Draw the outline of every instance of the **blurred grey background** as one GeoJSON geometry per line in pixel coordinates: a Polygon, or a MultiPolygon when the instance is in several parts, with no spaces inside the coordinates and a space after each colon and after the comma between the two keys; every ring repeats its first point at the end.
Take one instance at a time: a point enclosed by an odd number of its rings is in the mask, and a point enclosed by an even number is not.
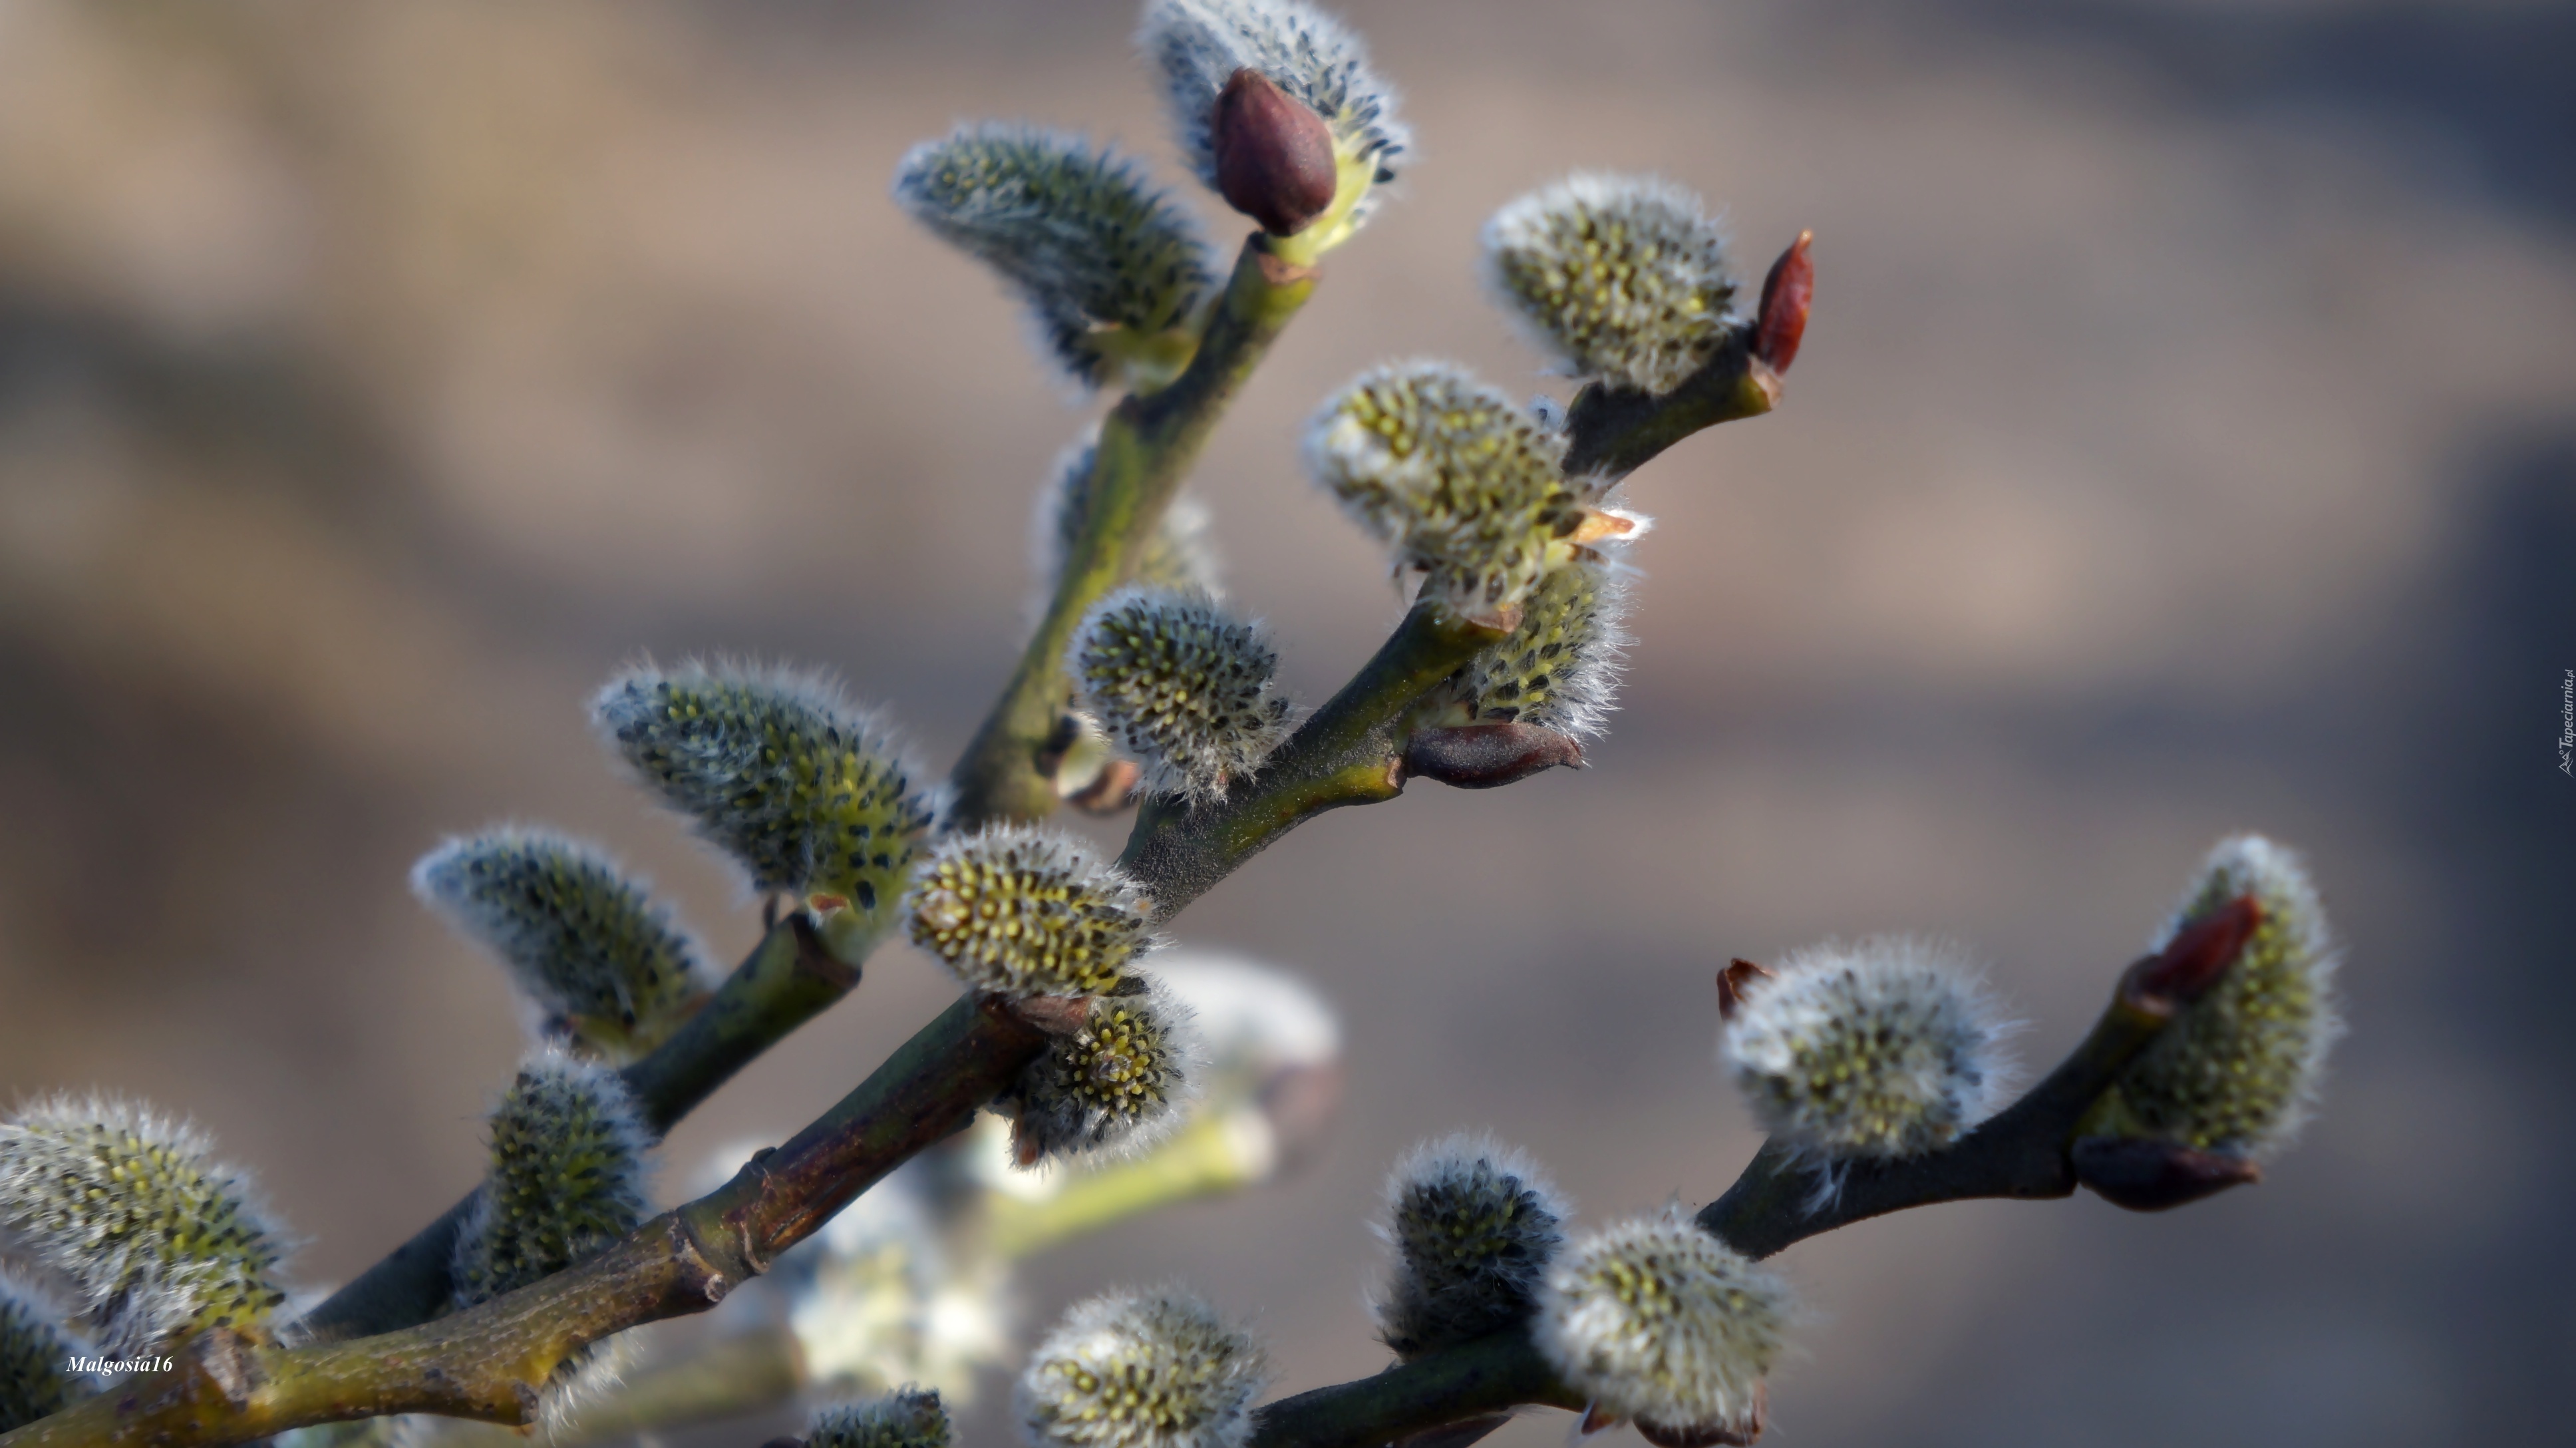
{"type": "MultiPolygon", "coordinates": [[[[2350,1036],[2324,1117],[2266,1185],[2162,1218],[2073,1203],[1956,1205],[1851,1228],[1786,1256],[1817,1317],[1774,1390],[1778,1444],[2535,1443],[2560,1430],[2576,1360],[2566,1030],[2576,1011],[2576,785],[2557,770],[2561,681],[2576,655],[2576,8],[2507,0],[1621,0],[1584,4],[1352,3],[1420,138],[1398,201],[1351,247],[1214,441],[1200,473],[1238,600],[1271,619],[1306,698],[1334,688],[1399,613],[1380,561],[1295,468],[1297,423],[1340,380],[1389,355],[1448,353],[1515,387],[1551,386],[1476,289],[1475,231],[1500,202],[1576,167],[1662,172],[1725,206],[1751,276],[1803,226],[1816,229],[1820,303],[1782,412],[1693,440],[1637,477],[1651,537],[1627,706],[1589,769],[1479,795],[1431,787],[1304,828],[1186,914],[1179,933],[1307,972],[1346,1014],[1353,1092],[1328,1151],[1291,1183],[1122,1228],[1036,1264],[1028,1322],[1111,1282],[1185,1278],[1272,1335],[1289,1389],[1380,1367],[1361,1307],[1380,1173],[1414,1139],[1490,1126],[1552,1164],[1590,1219],[1714,1196],[1755,1143],[1709,1063],[1716,963],[1874,929],[1939,931],[1988,958],[2042,1067],[2078,1035],[2213,839],[2254,827],[2307,849],[2349,946],[2350,1036]]],[[[521,817],[593,834],[654,873],[728,962],[757,930],[725,876],[604,768],[580,706],[620,662],[717,649],[833,665],[945,765],[1019,647],[1028,499],[1085,415],[1031,358],[1012,308],[978,269],[908,227],[884,194],[901,150],[967,116],[1022,115],[1122,140],[1178,178],[1122,0],[949,3],[0,3],[0,1095],[107,1087],[192,1112],[268,1183],[318,1283],[359,1270],[476,1177],[479,1116],[520,1047],[500,977],[413,905],[403,872],[441,833],[521,817]]],[[[730,1087],[672,1142],[673,1181],[722,1139],[791,1130],[869,1068],[951,990],[924,957],[890,949],[858,994],[730,1087]]],[[[1537,1448],[1564,1430],[1546,1413],[1496,1441],[1537,1448]]]]}

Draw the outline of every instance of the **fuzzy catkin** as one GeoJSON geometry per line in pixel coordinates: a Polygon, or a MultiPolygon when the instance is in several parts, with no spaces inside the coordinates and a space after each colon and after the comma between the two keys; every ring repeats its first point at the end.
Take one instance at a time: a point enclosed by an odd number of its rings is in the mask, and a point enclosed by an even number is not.
{"type": "Polygon", "coordinates": [[[1409,362],[1374,369],[1357,379],[1320,412],[1309,427],[1306,450],[1310,470],[1356,520],[1394,548],[1398,564],[1428,571],[1424,593],[1465,614],[1480,615],[1518,606],[1547,572],[1573,556],[1568,538],[1584,520],[1588,500],[1561,470],[1566,442],[1500,392],[1443,362],[1409,362]]]}
{"type": "Polygon", "coordinates": [[[627,877],[601,851],[551,832],[511,828],[449,841],[417,863],[411,876],[414,893],[457,930],[501,960],[520,989],[544,1011],[550,1031],[567,1034],[622,1065],[658,1045],[708,989],[707,972],[697,946],[651,898],[647,884],[627,877]]]}
{"type": "Polygon", "coordinates": [[[1480,653],[1467,670],[1460,688],[1475,723],[1522,722],[1582,740],[1599,736],[1612,712],[1622,663],[1631,639],[1623,623],[1628,609],[1629,582],[1615,562],[1598,556],[1578,557],[1546,575],[1530,593],[1521,622],[1510,636],[1480,653]]]}
{"type": "Polygon", "coordinates": [[[1387,1183],[1383,1236],[1394,1249],[1396,1260],[1375,1311],[1381,1337],[1399,1356],[1408,1358],[1500,1330],[1530,1317],[1545,1268],[1562,1243],[1560,1224],[1569,1211],[1552,1186],[1525,1155],[1480,1135],[1458,1134],[1416,1147],[1398,1164],[1387,1183]]]}
{"type": "Polygon", "coordinates": [[[1560,1254],[1546,1276],[1533,1339],[1566,1383],[1613,1417],[1632,1418],[1671,1432],[1716,1428],[1740,1433],[1758,1425],[1759,1385],[1784,1348],[1794,1308],[1786,1286],[1776,1277],[1675,1211],[1613,1225],[1583,1239],[1560,1254]]]}
{"type": "Polygon", "coordinates": [[[1112,1293],[1077,1304],[1036,1348],[1017,1385],[1016,1406],[1032,1443],[1060,1448],[1238,1448],[1250,1435],[1250,1406],[1268,1377],[1265,1356],[1254,1338],[1225,1324],[1206,1304],[1184,1293],[1112,1293]]]}
{"type": "Polygon", "coordinates": [[[1179,362],[1189,350],[1157,341],[1192,326],[1214,283],[1206,247],[1189,215],[1149,183],[1135,163],[1072,135],[1013,123],[979,122],[912,149],[897,167],[896,201],[932,231],[992,266],[1030,304],[1054,358],[1077,380],[1095,386],[1118,380],[1121,365],[1163,347],[1179,362]]]}
{"type": "Polygon", "coordinates": [[[1487,271],[1493,290],[1540,344],[1558,355],[1572,373],[1655,394],[1669,391],[1712,358],[1736,325],[1728,310],[1734,291],[1721,234],[1688,191],[1648,178],[1580,174],[1509,203],[1490,220],[1484,232],[1487,271]]]}
{"type": "Polygon", "coordinates": [[[1153,942],[1144,905],[1133,883],[1089,846],[1066,835],[1033,826],[996,825],[942,842],[921,870],[908,906],[913,941],[936,954],[970,987],[1014,996],[1098,994],[1115,987],[1129,961],[1153,942]]]}
{"type": "Polygon", "coordinates": [[[876,721],[849,708],[836,689],[816,677],[772,670],[688,664],[669,672],[643,667],[612,681],[594,702],[593,716],[601,732],[641,779],[746,871],[755,887],[843,905],[873,926],[897,899],[934,817],[933,801],[913,787],[913,773],[876,721]]]}
{"type": "Polygon", "coordinates": [[[601,1064],[549,1048],[527,1059],[488,1124],[488,1168],[483,1192],[458,1235],[452,1272],[458,1306],[470,1306],[525,1286],[591,1258],[631,1230],[648,1212],[643,1189],[643,1157],[651,1139],[620,1076],[601,1064]]]}
{"type": "Polygon", "coordinates": [[[1193,802],[1224,799],[1231,785],[1252,774],[1288,733],[1288,700],[1273,693],[1278,658],[1256,625],[1236,620],[1206,596],[1131,587],[1102,600],[1078,625],[1070,654],[1071,671],[1088,706],[1109,736],[1144,766],[1144,787],[1152,794],[1178,794],[1193,802]]]}
{"type": "Polygon", "coordinates": [[[1072,1034],[1055,1038],[1006,1094],[1015,1119],[1014,1139],[1025,1162],[1100,1152],[1127,1153],[1152,1145],[1178,1122],[1197,1085],[1198,1042],[1188,1010],[1157,983],[1133,977],[1115,994],[1091,1000],[1084,1024],[1072,1034]]]}
{"type": "MultiPolygon", "coordinates": [[[[1167,102],[1185,156],[1206,184],[1217,185],[1214,109],[1221,91],[1237,69],[1252,68],[1320,115],[1332,134],[1336,156],[1366,184],[1394,181],[1396,159],[1408,145],[1409,133],[1395,117],[1392,91],[1370,66],[1360,37],[1325,13],[1297,0],[1148,0],[1138,41],[1162,72],[1167,102]]],[[[1371,201],[1362,199],[1351,220],[1362,220],[1371,201]]]]}
{"type": "Polygon", "coordinates": [[[2319,1093],[2328,1052],[2342,1031],[2334,990],[2339,960],[2318,894],[2295,853],[2263,837],[2245,834],[2218,844],[2155,945],[2159,950],[2184,928],[2232,899],[2251,894],[2261,907],[2261,919],[2234,964],[2208,993],[2192,1004],[2122,1073],[2115,1105],[2136,1133],[2262,1160],[2287,1146],[2319,1093]]]}
{"type": "Polygon", "coordinates": [[[256,1330],[285,1298],[274,1272],[284,1253],[284,1234],[255,1200],[247,1177],[213,1160],[211,1142],[192,1127],[115,1098],[55,1097],[27,1106],[0,1127],[0,1233],[80,1294],[76,1310],[106,1356],[147,1356],[181,1336],[217,1326],[256,1330]]]}
{"type": "Polygon", "coordinates": [[[1826,1162],[1896,1159],[1921,1155],[1951,1142],[1990,1113],[2004,1079],[1998,1024],[1970,965],[1954,949],[1909,937],[1877,937],[1849,946],[1827,944],[1793,952],[1779,964],[1775,979],[1752,982],[1720,1038],[1720,1058],[1766,1130],[1785,1145],[1826,1162]]]}
{"type": "Polygon", "coordinates": [[[804,1448],[948,1448],[952,1438],[951,1424],[937,1391],[908,1386],[862,1402],[821,1407],[811,1416],[804,1448]]]}
{"type": "Polygon", "coordinates": [[[86,1344],[68,1328],[53,1303],[6,1272],[0,1270],[0,1434],[61,1411],[83,1394],[83,1386],[71,1369],[71,1359],[87,1352],[86,1344]]]}

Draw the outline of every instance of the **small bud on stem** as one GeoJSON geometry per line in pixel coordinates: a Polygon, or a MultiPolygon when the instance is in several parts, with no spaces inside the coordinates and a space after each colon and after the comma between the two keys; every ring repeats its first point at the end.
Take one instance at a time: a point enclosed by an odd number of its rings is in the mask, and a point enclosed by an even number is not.
{"type": "Polygon", "coordinates": [[[1332,205],[1338,181],[1332,134],[1323,118],[1254,68],[1237,68],[1218,97],[1211,129],[1217,188],[1228,203],[1275,235],[1292,235],[1306,228],[1332,205]]]}
{"type": "Polygon", "coordinates": [[[1755,356],[1776,373],[1786,374],[1800,349],[1812,300],[1813,267],[1809,254],[1813,231],[1802,231],[1797,240],[1776,261],[1765,278],[1752,350],[1755,356]]]}

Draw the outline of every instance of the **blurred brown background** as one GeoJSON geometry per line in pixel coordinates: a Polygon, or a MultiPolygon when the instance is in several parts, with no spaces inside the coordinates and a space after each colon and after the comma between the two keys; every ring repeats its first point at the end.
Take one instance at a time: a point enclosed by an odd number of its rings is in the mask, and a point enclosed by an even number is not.
{"type": "MultiPolygon", "coordinates": [[[[1238,600],[1270,618],[1307,699],[1335,687],[1398,613],[1380,561],[1295,468],[1295,427],[1332,386],[1388,355],[1451,353],[1514,387],[1543,385],[1473,278],[1475,229],[1501,201],[1575,167],[1661,171],[1727,207],[1748,271],[1813,226],[1822,298],[1783,412],[1691,441],[1634,485],[1655,514],[1627,705],[1591,768],[1480,796],[1437,789],[1309,825],[1186,915],[1185,940],[1250,949],[1319,980],[1349,1021],[1352,1106],[1323,1160],[1289,1185],[1124,1228],[1037,1265],[1028,1321],[1113,1281],[1183,1277],[1266,1328],[1293,1389],[1379,1367],[1360,1306],[1379,1174],[1412,1140],[1489,1125],[1551,1163],[1592,1218],[1714,1196],[1755,1143],[1709,1063],[1716,962],[1877,928],[1946,932],[1989,957],[2041,1065],[2070,1043],[2216,836],[2255,827],[2308,849],[2347,940],[2352,1028],[2325,1117],[2267,1185],[2160,1219],[2075,1203],[1942,1207],[1816,1240],[1783,1259],[1818,1313],[1773,1399],[1780,1444],[2537,1442],[2554,1434],[2576,1358],[2567,1120],[2576,786],[2556,771],[2560,679],[2576,655],[2576,9],[2503,0],[1858,0],[1549,4],[1352,3],[1419,136],[1400,199],[1350,248],[1215,441],[1201,473],[1238,600]]],[[[102,1086],[186,1109],[264,1176],[318,1281],[345,1279],[474,1179],[479,1115],[519,1048],[501,978],[413,905],[403,871],[441,833],[517,816],[593,834],[656,874],[728,962],[757,928],[721,873],[604,768],[580,706],[621,661],[721,649],[832,664],[945,763],[1018,648],[1029,496],[1084,415],[1041,370],[993,284],[902,221],[884,191],[900,151],[962,117],[1020,115],[1118,137],[1176,176],[1124,3],[0,4],[0,1096],[102,1086]]],[[[860,993],[735,1084],[675,1138],[673,1179],[721,1139],[793,1128],[869,1068],[951,989],[920,955],[887,951],[860,993]]],[[[1555,1442],[1552,1413],[1497,1442],[1555,1442]]]]}

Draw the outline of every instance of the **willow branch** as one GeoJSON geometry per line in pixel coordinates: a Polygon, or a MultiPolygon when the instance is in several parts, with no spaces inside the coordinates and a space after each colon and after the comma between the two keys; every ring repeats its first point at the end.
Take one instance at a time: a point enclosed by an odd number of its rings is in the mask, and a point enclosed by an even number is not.
{"type": "MultiPolygon", "coordinates": [[[[802,915],[778,921],[702,1008],[664,1044],[620,1073],[657,1139],[750,1061],[853,989],[861,975],[825,950],[802,915]]],[[[305,1316],[297,1330],[316,1339],[341,1339],[380,1333],[426,1321],[448,1306],[453,1290],[451,1267],[457,1230],[480,1195],[479,1187],[305,1316]]]]}
{"type": "MultiPolygon", "coordinates": [[[[1291,828],[1331,809],[1388,800],[1403,792],[1406,712],[1427,693],[1509,632],[1452,618],[1428,604],[1417,603],[1374,658],[1268,760],[1255,778],[1224,801],[1191,808],[1171,796],[1146,802],[1119,863],[1143,883],[1158,915],[1166,920],[1291,828]]],[[[1579,392],[1568,414],[1568,472],[1624,474],[1695,431],[1772,410],[1782,391],[1778,375],[1750,355],[1745,334],[1739,332],[1705,367],[1671,391],[1657,396],[1594,382],[1579,392]]]]}
{"type": "MultiPolygon", "coordinates": [[[[2142,960],[2125,973],[2107,1008],[2075,1051],[2015,1104],[1945,1151],[1872,1168],[1853,1164],[1838,1196],[1814,1209],[1814,1177],[1776,1142],[1766,1143],[1728,1192],[1697,1214],[1699,1225],[1756,1259],[1849,1223],[1909,1208],[1974,1198],[2046,1199],[2070,1195],[2078,1183],[2071,1155],[2080,1122],[2124,1068],[2166,1028],[2181,1005],[2213,984],[2242,941],[2241,934],[2215,952],[2187,932],[2161,955],[2142,960]],[[2207,964],[2213,954],[2224,956],[2216,971],[2207,964]]],[[[1563,1384],[1531,1345],[1524,1329],[1515,1329],[1426,1354],[1365,1379],[1303,1393],[1259,1409],[1252,1448],[1374,1448],[1441,1426],[1474,1422],[1525,1404],[1581,1409],[1585,1400],[1563,1384]]]]}
{"type": "Polygon", "coordinates": [[[1688,436],[1713,425],[1767,413],[1777,405],[1783,388],[1780,375],[1751,354],[1752,330],[1739,329],[1709,362],[1667,393],[1653,394],[1599,380],[1585,385],[1568,406],[1567,427],[1572,439],[1565,465],[1570,474],[1626,475],[1688,436]]]}
{"type": "Polygon", "coordinates": [[[1142,808],[1119,864],[1140,881],[1159,918],[1168,919],[1258,851],[1303,821],[1330,809],[1392,798],[1402,792],[1402,719],[1414,703],[1507,632],[1455,618],[1431,603],[1418,603],[1371,661],[1264,763],[1261,773],[1223,802],[1191,808],[1172,796],[1154,798],[1142,808]]]}
{"type": "Polygon", "coordinates": [[[1070,696],[1062,661],[1074,630],[1090,607],[1132,577],[1138,559],[1219,417],[1315,287],[1318,271],[1281,260],[1258,233],[1248,238],[1199,347],[1183,375],[1159,391],[1128,395],[1103,420],[1086,493],[1087,506],[1049,604],[1011,680],[953,770],[954,819],[966,827],[997,820],[1044,818],[1057,803],[1042,757],[1070,696]]]}
{"type": "Polygon", "coordinates": [[[225,1328],[202,1334],[183,1349],[171,1371],[136,1379],[0,1438],[5,1448],[226,1445],[318,1423],[415,1411],[523,1425],[537,1413],[543,1389],[581,1348],[628,1328],[711,1308],[903,1161],[961,1128],[1043,1049],[1045,1035],[997,997],[966,997],[941,1014],[831,1110],[782,1146],[756,1154],[724,1188],[645,1223],[598,1257],[518,1291],[423,1325],[354,1340],[290,1346],[257,1343],[225,1328]]]}
{"type": "Polygon", "coordinates": [[[1585,1401],[1563,1385],[1532,1344],[1525,1330],[1516,1327],[1395,1365],[1367,1379],[1319,1388],[1259,1408],[1248,1448],[1377,1448],[1420,1431],[1525,1405],[1545,1405],[1580,1410],[1585,1401]]]}

